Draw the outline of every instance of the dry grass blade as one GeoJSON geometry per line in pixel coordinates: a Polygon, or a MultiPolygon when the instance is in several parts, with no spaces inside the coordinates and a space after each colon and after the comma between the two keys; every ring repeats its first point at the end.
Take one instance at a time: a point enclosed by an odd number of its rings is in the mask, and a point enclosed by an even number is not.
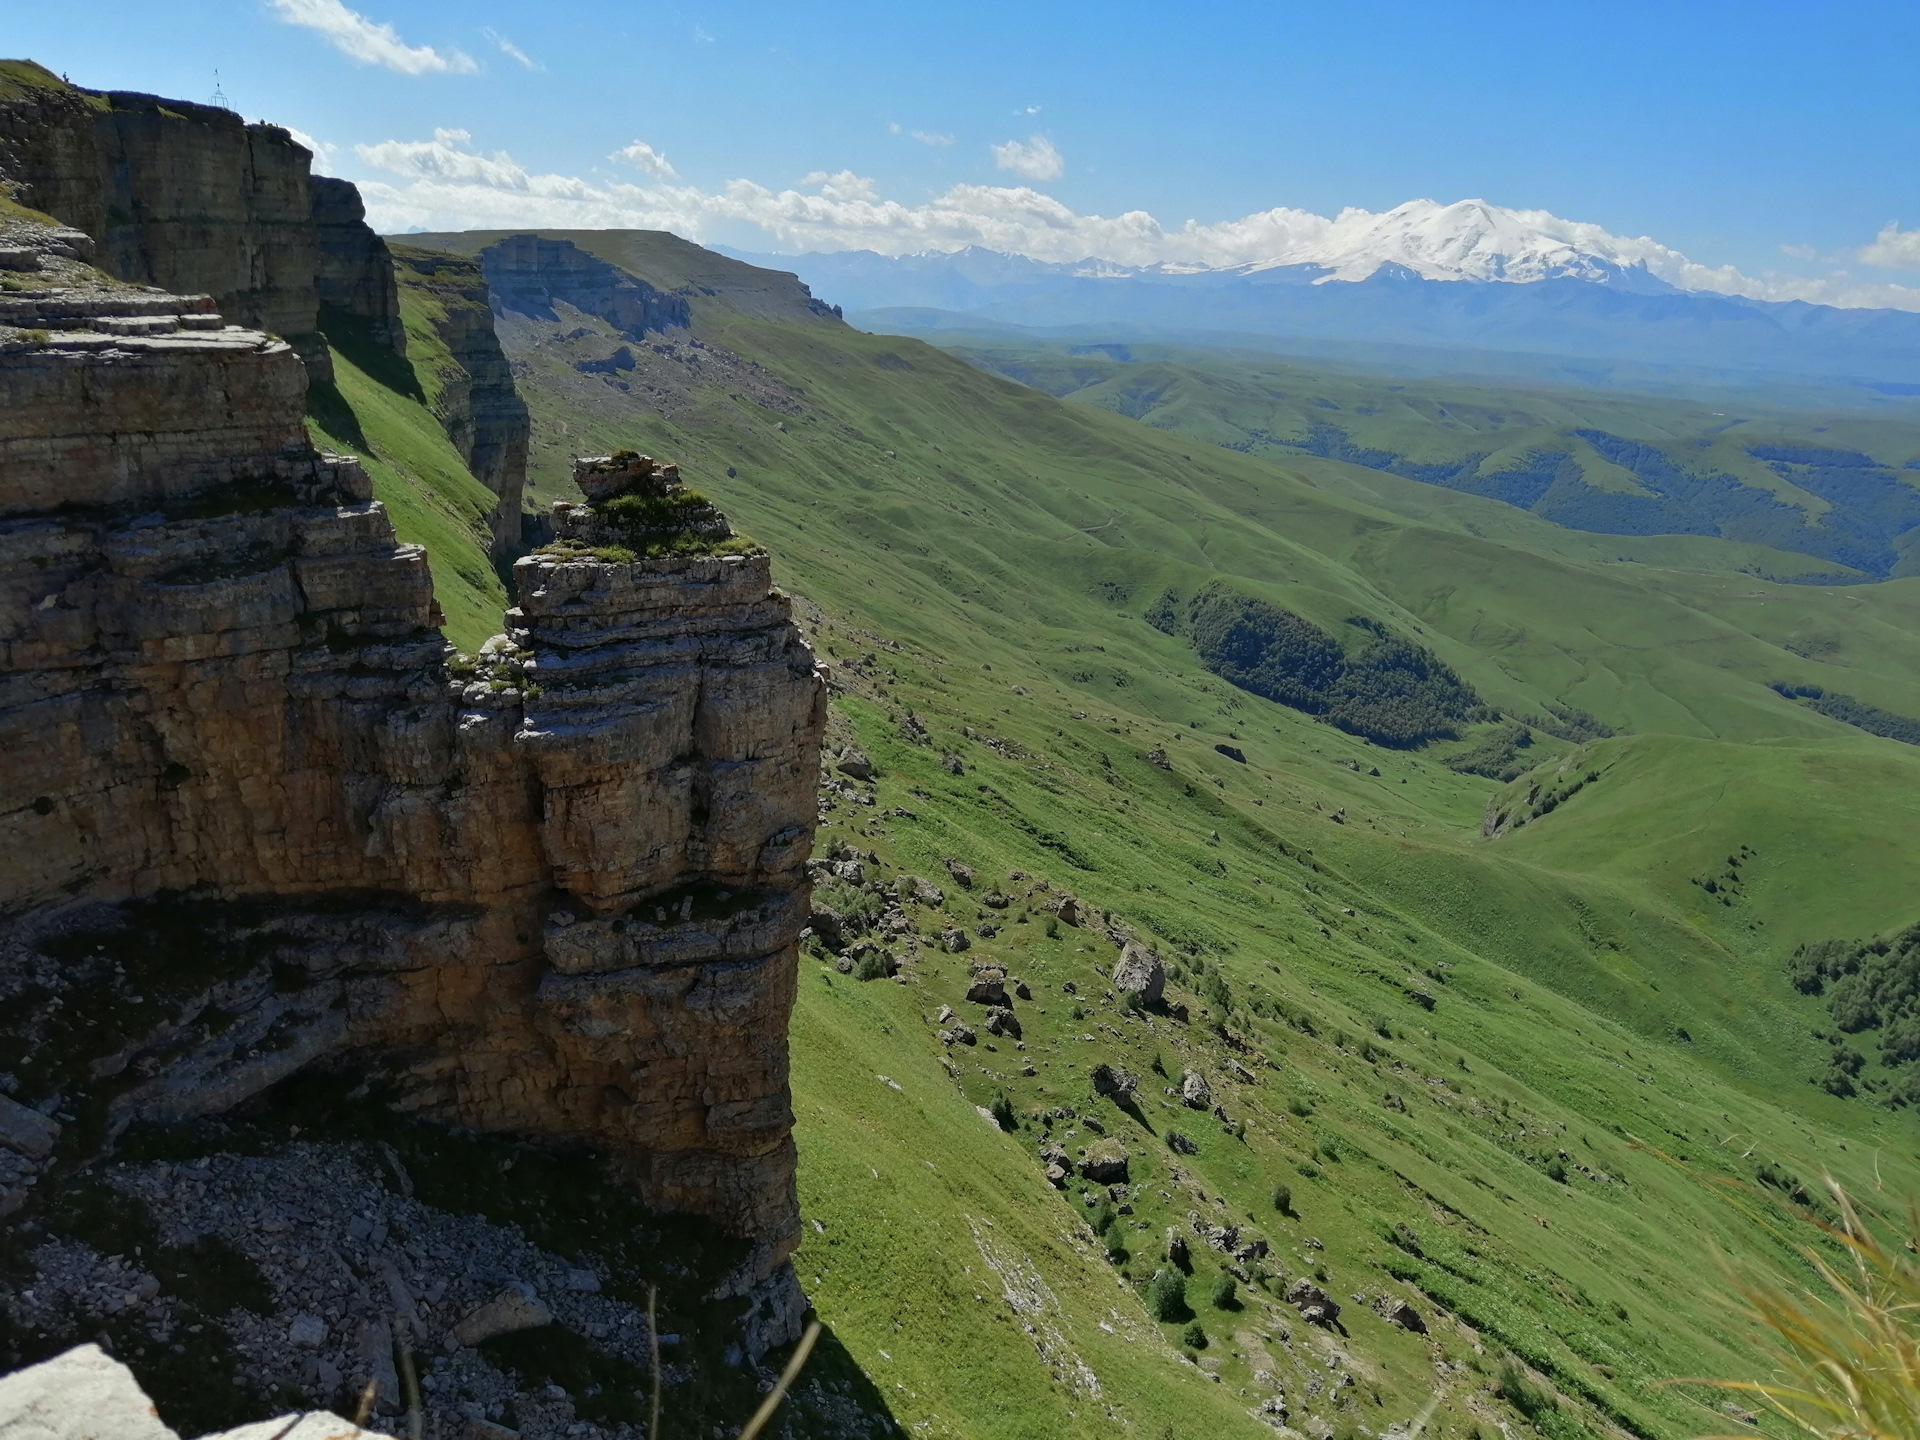
{"type": "Polygon", "coordinates": [[[409,1440],[422,1440],[423,1428],[423,1409],[415,1361],[410,1347],[403,1338],[396,1346],[408,1405],[408,1418],[409,1440]]]}
{"type": "Polygon", "coordinates": [[[738,1436],[738,1440],[754,1440],[772,1417],[805,1364],[822,1330],[821,1324],[816,1320],[809,1324],[777,1382],[738,1436]]]}
{"type": "MultiPolygon", "coordinates": [[[[1844,1249],[1848,1263],[1841,1269],[1809,1246],[1803,1252],[1829,1293],[1768,1283],[1738,1282],[1738,1291],[1752,1315],[1773,1335],[1778,1363],[1777,1379],[1767,1381],[1702,1381],[1715,1388],[1751,1395],[1798,1430],[1828,1440],[1920,1440],[1920,1270],[1911,1259],[1885,1248],[1862,1223],[1844,1190],[1828,1181],[1841,1218],[1838,1226],[1822,1226],[1844,1249]]],[[[1920,1244],[1920,1214],[1909,1209],[1909,1250],[1920,1244]]]]}
{"type": "Polygon", "coordinates": [[[365,1385],[356,1408],[353,1422],[356,1428],[364,1428],[371,1417],[377,1396],[378,1378],[370,1378],[365,1385]]]}
{"type": "Polygon", "coordinates": [[[647,1312],[649,1355],[651,1370],[651,1406],[647,1440],[659,1440],[661,1409],[661,1373],[660,1350],[657,1326],[657,1288],[650,1285],[648,1289],[648,1308],[647,1312]]]}

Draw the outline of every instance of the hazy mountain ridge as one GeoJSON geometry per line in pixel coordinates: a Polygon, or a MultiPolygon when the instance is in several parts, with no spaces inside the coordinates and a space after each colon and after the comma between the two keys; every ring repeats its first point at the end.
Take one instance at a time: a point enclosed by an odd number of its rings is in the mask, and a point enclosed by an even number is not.
{"type": "Polygon", "coordinates": [[[755,264],[794,272],[824,298],[853,312],[919,307],[1031,327],[1105,326],[1140,335],[1198,331],[1576,356],[1784,376],[1839,378],[1874,386],[1920,384],[1920,316],[1904,311],[1756,299],[1673,283],[1699,280],[1701,268],[1652,240],[1627,240],[1540,212],[1512,211],[1478,202],[1412,202],[1381,215],[1352,212],[1314,227],[1267,259],[1225,267],[1181,264],[1127,266],[1096,258],[1059,264],[980,249],[890,257],[864,251],[782,256],[730,252],[755,264]]]}

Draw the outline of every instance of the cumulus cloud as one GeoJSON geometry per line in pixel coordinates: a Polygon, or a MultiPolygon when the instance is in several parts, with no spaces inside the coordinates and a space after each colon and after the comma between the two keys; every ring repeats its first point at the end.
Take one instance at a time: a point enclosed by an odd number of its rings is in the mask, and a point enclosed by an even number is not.
{"type": "MultiPolygon", "coordinates": [[[[1314,262],[1333,265],[1369,240],[1418,222],[1425,201],[1380,214],[1352,208],[1331,218],[1284,206],[1217,223],[1166,225],[1142,209],[1111,216],[1082,214],[1030,186],[962,184],[917,204],[886,198],[872,179],[847,171],[810,173],[794,186],[778,190],[741,178],[712,191],[676,182],[671,170],[635,184],[529,172],[505,152],[479,153],[463,130],[439,129],[426,141],[390,141],[354,147],[361,161],[388,176],[360,184],[373,224],[383,231],[536,228],[663,228],[701,242],[750,229],[764,236],[768,248],[789,252],[862,249],[889,255],[956,250],[973,245],[1060,263],[1096,258],[1116,269],[1154,265],[1197,268],[1314,262]]],[[[1556,243],[1627,266],[1637,264],[1680,288],[1765,299],[1920,310],[1920,288],[1861,282],[1842,270],[1815,278],[1705,266],[1648,237],[1623,237],[1542,211],[1519,211],[1499,217],[1537,235],[1548,250],[1556,243]]],[[[1876,247],[1920,237],[1889,227],[1876,247]]]]}
{"type": "Polygon", "coordinates": [[[481,33],[502,53],[530,71],[544,70],[545,67],[534,60],[525,52],[505,37],[488,27],[481,33]]]}
{"type": "Polygon", "coordinates": [[[1920,229],[1902,231],[1897,224],[1889,224],[1880,231],[1873,242],[1860,252],[1860,258],[1863,263],[1890,268],[1920,269],[1920,229]]]}
{"type": "Polygon", "coordinates": [[[648,175],[658,179],[677,179],[677,173],[665,155],[649,144],[636,140],[610,155],[609,159],[626,161],[648,175]]]}
{"type": "Polygon", "coordinates": [[[1029,180],[1042,181],[1057,179],[1064,173],[1065,161],[1058,149],[1044,136],[1034,135],[1027,142],[1009,141],[990,146],[996,166],[1029,180]]]}
{"type": "Polygon", "coordinates": [[[361,63],[378,65],[404,74],[475,73],[479,68],[473,58],[454,48],[443,52],[428,46],[407,46],[391,25],[376,23],[337,0],[270,0],[271,9],[286,23],[319,32],[342,53],[361,63]]]}
{"type": "Polygon", "coordinates": [[[937,147],[943,147],[953,145],[954,135],[906,129],[897,122],[890,122],[889,129],[893,135],[904,135],[922,144],[937,147]]]}

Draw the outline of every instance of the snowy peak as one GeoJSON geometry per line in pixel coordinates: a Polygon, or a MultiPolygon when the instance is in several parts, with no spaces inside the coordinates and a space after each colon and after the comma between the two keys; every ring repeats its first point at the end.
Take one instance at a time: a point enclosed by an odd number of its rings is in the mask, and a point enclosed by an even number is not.
{"type": "Polygon", "coordinates": [[[1387,265],[1427,280],[1530,283],[1559,277],[1639,289],[1668,290],[1647,268],[1649,242],[1617,238],[1598,226],[1565,220],[1544,211],[1515,211],[1474,198],[1445,205],[1422,198],[1380,213],[1348,208],[1314,234],[1302,235],[1281,253],[1241,268],[1247,273],[1284,266],[1314,265],[1329,272],[1319,281],[1363,282],[1387,265]]]}

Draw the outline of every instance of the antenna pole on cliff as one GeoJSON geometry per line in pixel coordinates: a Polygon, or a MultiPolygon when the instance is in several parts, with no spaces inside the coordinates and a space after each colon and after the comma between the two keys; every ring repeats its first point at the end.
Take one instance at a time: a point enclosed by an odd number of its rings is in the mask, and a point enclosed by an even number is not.
{"type": "Polygon", "coordinates": [[[232,108],[220,84],[218,70],[214,70],[215,85],[209,101],[210,106],[222,109],[228,109],[232,108]]]}

